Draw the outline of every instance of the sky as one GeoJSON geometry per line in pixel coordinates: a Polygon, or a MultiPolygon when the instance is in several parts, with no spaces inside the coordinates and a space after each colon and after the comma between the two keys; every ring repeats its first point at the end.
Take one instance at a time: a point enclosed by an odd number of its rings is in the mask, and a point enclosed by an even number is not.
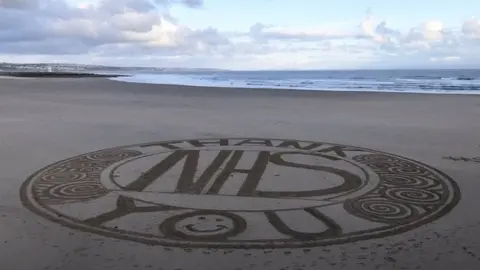
{"type": "Polygon", "coordinates": [[[480,68],[480,1],[462,0],[451,1],[441,0],[382,0],[144,0],[0,0],[0,62],[28,63],[41,62],[164,67],[238,69],[384,69],[407,68],[480,68]]]}

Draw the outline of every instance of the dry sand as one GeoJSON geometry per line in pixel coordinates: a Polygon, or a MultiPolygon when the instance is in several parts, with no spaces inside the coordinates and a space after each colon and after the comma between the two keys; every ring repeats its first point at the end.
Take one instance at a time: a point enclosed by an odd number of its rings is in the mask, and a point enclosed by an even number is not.
{"type": "MultiPolygon", "coordinates": [[[[480,96],[459,95],[317,92],[252,89],[232,89],[131,84],[99,79],[44,79],[12,80],[0,78],[0,255],[1,269],[63,269],[67,270],[128,269],[367,269],[480,269],[480,216],[479,212],[480,170],[480,150],[480,96]],[[184,246],[167,248],[140,243],[70,228],[48,220],[23,206],[19,196],[21,185],[28,177],[41,168],[63,159],[105,148],[156,141],[196,138],[225,138],[229,137],[283,138],[326,142],[357,146],[391,153],[427,164],[450,176],[460,186],[455,196],[460,201],[449,213],[424,225],[401,233],[349,243],[303,248],[253,249],[209,249],[184,246]]],[[[73,207],[64,211],[77,214],[84,210],[73,207]]],[[[150,230],[157,230],[158,224],[153,219],[150,230]]],[[[136,225],[128,223],[134,231],[136,225]]]]}

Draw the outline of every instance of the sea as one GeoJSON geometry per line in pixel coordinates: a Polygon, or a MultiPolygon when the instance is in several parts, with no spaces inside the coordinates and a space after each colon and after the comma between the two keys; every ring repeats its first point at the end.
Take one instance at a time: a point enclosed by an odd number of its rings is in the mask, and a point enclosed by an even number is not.
{"type": "Polygon", "coordinates": [[[480,69],[447,69],[375,70],[291,70],[237,71],[210,69],[154,68],[138,67],[115,67],[69,64],[14,64],[0,63],[0,71],[60,71],[126,75],[122,77],[110,78],[114,80],[135,83],[162,84],[194,86],[237,88],[261,88],[320,91],[389,92],[443,94],[480,94],[480,69]]]}
{"type": "Polygon", "coordinates": [[[338,70],[332,71],[318,70],[300,71],[296,70],[268,71],[236,71],[202,70],[173,70],[151,71],[131,69],[127,72],[123,70],[125,77],[111,78],[115,80],[136,83],[162,84],[235,88],[261,88],[321,91],[342,91],[375,92],[427,93],[434,94],[480,94],[480,70],[353,70],[338,70]]]}

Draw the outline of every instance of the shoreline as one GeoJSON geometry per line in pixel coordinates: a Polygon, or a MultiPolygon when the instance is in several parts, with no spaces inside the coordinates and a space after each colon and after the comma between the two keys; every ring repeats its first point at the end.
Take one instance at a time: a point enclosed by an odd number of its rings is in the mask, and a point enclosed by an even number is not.
{"type": "Polygon", "coordinates": [[[119,77],[127,77],[130,75],[111,75],[76,73],[61,73],[50,76],[37,72],[23,76],[6,76],[0,72],[0,80],[26,80],[49,84],[62,83],[74,84],[76,82],[80,82],[92,85],[94,89],[99,90],[106,88],[115,87],[120,91],[133,91],[138,93],[161,94],[168,94],[177,95],[182,94],[193,95],[224,96],[252,95],[277,97],[344,97],[375,97],[379,96],[410,97],[414,96],[425,97],[429,96],[434,97],[479,97],[480,93],[464,92],[466,93],[450,92],[416,92],[412,91],[406,92],[399,91],[349,90],[337,90],[327,89],[321,90],[305,89],[283,88],[249,87],[243,87],[211,86],[151,83],[145,82],[131,82],[115,79],[119,77]],[[118,88],[119,84],[122,87],[118,88]]]}
{"type": "Polygon", "coordinates": [[[480,95],[480,91],[464,90],[460,91],[456,90],[447,91],[441,90],[426,91],[414,90],[403,91],[399,90],[381,90],[362,88],[343,89],[313,88],[290,87],[272,86],[261,87],[257,85],[252,85],[246,84],[246,85],[230,83],[231,84],[220,84],[216,85],[212,83],[204,83],[172,82],[163,82],[147,81],[135,80],[135,75],[126,75],[124,76],[110,77],[109,80],[131,84],[154,85],[168,85],[173,86],[196,87],[216,88],[227,89],[253,89],[257,90],[262,89],[276,90],[277,91],[281,90],[301,92],[351,92],[358,93],[356,92],[365,93],[390,93],[413,94],[435,94],[458,95],[480,95]]]}
{"type": "MultiPolygon", "coordinates": [[[[331,97],[361,97],[377,98],[384,97],[433,97],[443,98],[480,97],[480,93],[449,93],[437,92],[433,93],[427,92],[376,91],[361,91],[347,90],[343,91],[327,89],[323,90],[279,88],[232,87],[218,86],[201,86],[174,84],[165,84],[141,82],[130,82],[119,80],[112,76],[96,74],[98,76],[66,76],[62,77],[48,76],[43,77],[11,76],[5,76],[0,73],[0,85],[3,79],[5,84],[9,81],[14,85],[19,81],[29,80],[28,84],[35,84],[36,88],[40,86],[47,88],[51,85],[59,84],[63,85],[68,84],[69,88],[73,85],[77,85],[82,89],[84,84],[91,85],[91,90],[100,93],[114,88],[119,92],[128,92],[146,94],[157,94],[197,96],[219,97],[238,96],[250,95],[260,97],[282,97],[297,98],[310,97],[314,98],[331,97]]],[[[129,75],[119,75],[120,77],[129,75]]]]}
{"type": "Polygon", "coordinates": [[[127,77],[131,77],[128,75],[125,76],[109,77],[104,78],[110,81],[132,85],[152,86],[171,87],[201,88],[216,90],[216,89],[224,91],[234,90],[253,91],[257,92],[266,91],[271,92],[306,93],[340,93],[363,94],[393,94],[423,95],[425,94],[430,95],[447,95],[476,96],[480,96],[480,91],[476,92],[468,91],[463,92],[457,91],[445,92],[423,91],[405,91],[389,90],[385,91],[373,90],[355,90],[343,89],[345,90],[323,89],[309,89],[293,88],[281,87],[277,88],[273,87],[249,87],[231,86],[199,85],[180,84],[164,83],[142,82],[135,82],[122,80],[116,78],[127,77]]]}
{"type": "Polygon", "coordinates": [[[252,90],[256,92],[263,91],[273,92],[318,93],[324,92],[333,93],[354,93],[387,94],[417,94],[422,95],[426,94],[431,95],[451,95],[474,96],[480,95],[480,91],[464,90],[454,90],[450,91],[440,90],[427,91],[413,90],[404,91],[398,90],[382,90],[361,88],[343,89],[320,89],[293,87],[276,87],[272,86],[260,87],[256,85],[240,85],[231,83],[230,85],[215,85],[211,83],[195,83],[181,82],[175,83],[169,82],[139,81],[131,78],[135,78],[135,75],[119,74],[105,74],[93,73],[71,72],[25,71],[0,71],[0,79],[33,79],[37,78],[42,79],[54,79],[99,78],[107,79],[112,82],[117,82],[134,85],[166,86],[173,87],[203,88],[220,89],[223,91],[238,89],[245,91],[252,90]]]}

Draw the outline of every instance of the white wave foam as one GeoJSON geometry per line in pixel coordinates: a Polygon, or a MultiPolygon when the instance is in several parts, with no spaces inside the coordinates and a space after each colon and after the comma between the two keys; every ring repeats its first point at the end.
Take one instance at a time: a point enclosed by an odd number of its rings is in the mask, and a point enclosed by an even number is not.
{"type": "Polygon", "coordinates": [[[249,80],[229,79],[225,77],[220,78],[212,76],[211,74],[202,75],[192,74],[136,74],[128,77],[123,77],[109,78],[112,80],[132,83],[165,84],[191,86],[216,87],[239,88],[261,88],[276,89],[299,90],[332,91],[365,92],[417,93],[442,94],[480,94],[480,91],[470,90],[440,89],[442,86],[457,85],[457,86],[480,85],[480,82],[455,80],[455,82],[445,84],[445,81],[436,80],[421,80],[426,87],[423,89],[418,86],[419,80],[401,79],[397,79],[401,84],[390,81],[355,80],[341,79],[298,79],[276,80],[260,80],[262,79],[249,80]]]}

